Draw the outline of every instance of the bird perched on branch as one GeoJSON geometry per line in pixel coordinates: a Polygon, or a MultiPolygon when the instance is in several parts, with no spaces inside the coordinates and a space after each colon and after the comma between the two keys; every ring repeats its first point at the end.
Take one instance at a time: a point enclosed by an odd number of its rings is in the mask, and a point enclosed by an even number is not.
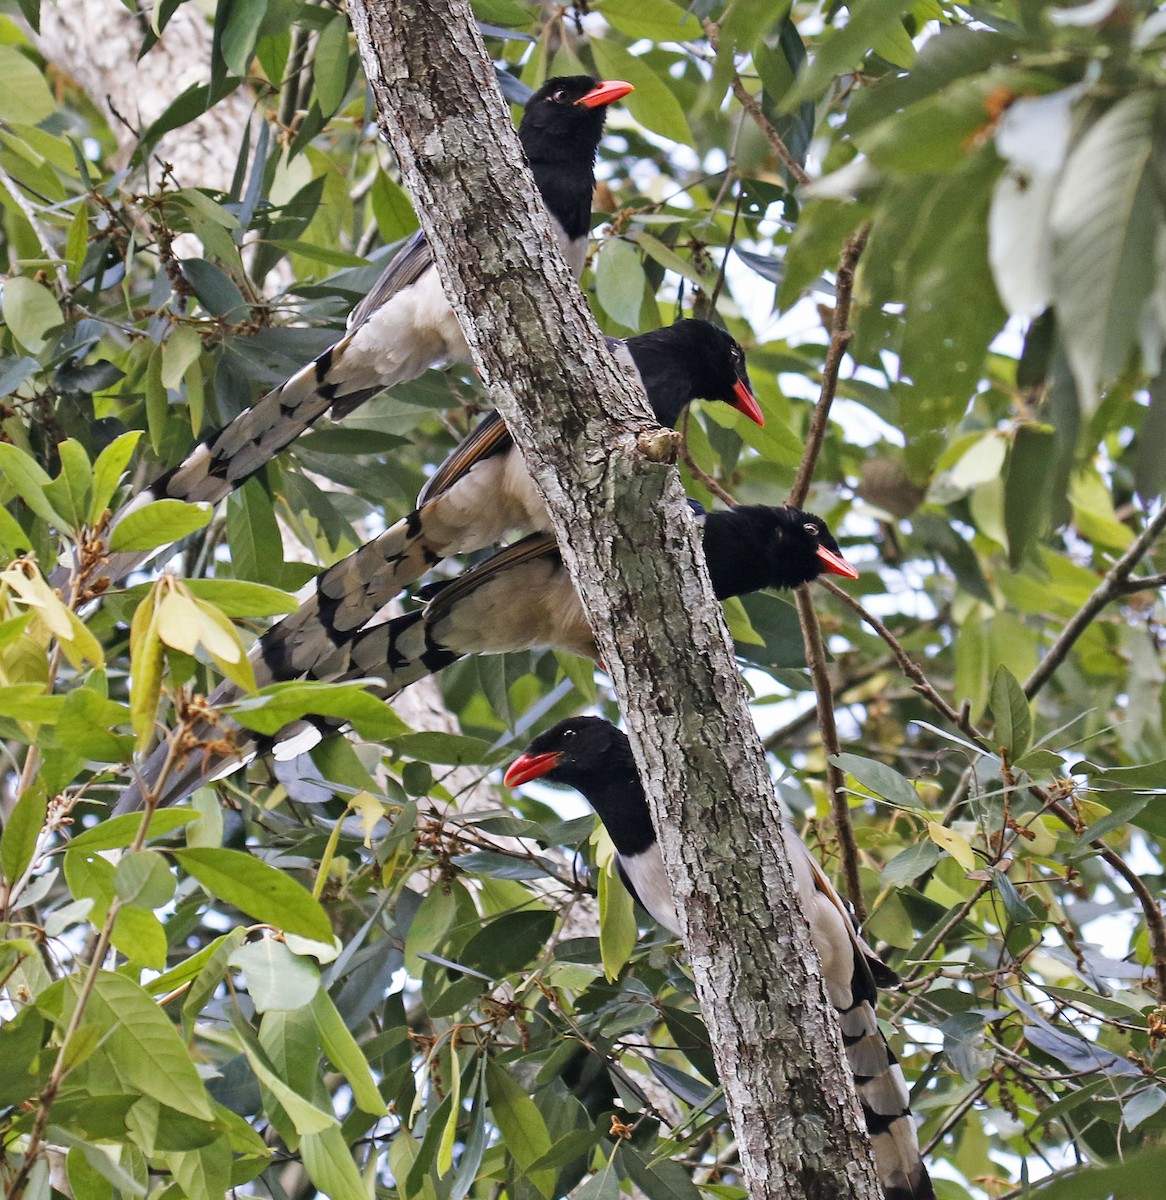
{"type": "MultiPolygon", "coordinates": [[[[845,905],[801,839],[787,825],[786,838],[796,887],[822,967],[828,994],[837,1013],[850,1066],[865,1118],[886,1200],[933,1200],[934,1192],[919,1149],[905,1080],[893,1052],[878,1028],[876,983],[885,986],[896,979],[857,933],[845,905]]],[[[615,845],[617,873],[632,895],[659,924],[677,936],[680,931],[669,882],[627,735],[606,720],[593,716],[567,719],[536,738],[505,774],[504,781],[512,787],[540,778],[579,790],[599,816],[615,845]]]]}
{"type": "MultiPolygon", "coordinates": [[[[445,459],[420,493],[416,509],[382,534],[325,571],[318,579],[316,593],[269,635],[269,648],[280,647],[271,678],[290,678],[315,672],[322,659],[351,637],[394,597],[443,558],[489,547],[511,532],[549,530],[549,516],[501,417],[491,412],[445,459]]],[[[683,320],[663,328],[609,344],[621,365],[640,380],[659,424],[672,428],[686,404],[698,399],[726,402],[759,424],[765,420],[753,396],[742,349],[728,333],[703,320],[683,320]]]]}
{"type": "MultiPolygon", "coordinates": [[[[250,656],[260,683],[307,678],[336,681],[376,679],[367,690],[385,699],[464,656],[552,648],[592,658],[598,652],[581,602],[551,533],[535,533],[495,554],[455,580],[434,585],[424,608],[364,628],[314,655],[310,673],[295,667],[295,645],[289,646],[280,622],[259,639],[250,656]]],[[[745,506],[709,514],[693,504],[703,525],[703,548],[714,592],[719,600],[767,588],[791,588],[811,581],[824,572],[856,579],[857,571],[844,558],[823,519],[791,507],[745,506]]],[[[173,804],[233,762],[241,762],[255,751],[256,739],[241,728],[236,732],[233,755],[220,748],[193,756],[167,774],[159,803],[173,804]]],[[[139,777],[148,789],[155,785],[170,748],[163,743],[144,766],[139,777]]],[[[142,792],[136,782],[125,791],[114,812],[133,811],[141,806],[142,792]]],[[[240,699],[239,688],[227,681],[208,700],[215,707],[240,699]]],[[[222,743],[222,732],[209,725],[191,738],[222,743]]]]}
{"type": "MultiPolygon", "coordinates": [[[[424,233],[419,230],[392,259],[369,293],[351,312],[344,336],[317,358],[220,430],[207,435],[181,463],[158,478],[115,516],[112,524],[145,504],[163,498],[217,503],[262,467],[330,409],[333,419],[343,418],[380,391],[416,378],[433,365],[469,359],[468,347],[442,289],[424,233]]],[[[566,261],[576,277],[582,273],[590,224],[595,158],[604,125],[607,106],[633,90],[632,84],[581,76],[551,77],[527,102],[518,135],[566,261]]],[[[112,585],[153,553],[128,551],[112,554],[100,572],[112,585]]]]}

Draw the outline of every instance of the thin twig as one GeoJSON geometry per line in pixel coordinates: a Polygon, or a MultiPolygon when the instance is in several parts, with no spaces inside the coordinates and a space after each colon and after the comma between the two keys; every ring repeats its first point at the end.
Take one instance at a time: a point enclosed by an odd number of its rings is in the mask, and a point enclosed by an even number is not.
{"type": "Polygon", "coordinates": [[[807,663],[816,692],[818,724],[826,760],[826,782],[839,843],[847,894],[859,923],[865,921],[867,915],[861,889],[858,865],[858,851],[851,821],[846,792],[844,772],[830,761],[841,752],[834,718],[833,699],[820,627],[808,586],[795,588],[794,596],[803,638],[807,663]]]}
{"type": "Polygon", "coordinates": [[[744,186],[738,181],[737,196],[731,223],[718,276],[709,301],[710,308],[714,310],[725,281],[727,264],[735,242],[737,226],[744,199],[744,186]]]}
{"type": "MultiPolygon", "coordinates": [[[[836,708],[844,708],[861,702],[860,697],[848,701],[844,695],[865,684],[891,666],[892,659],[887,655],[860,670],[846,675],[838,681],[835,693],[838,698],[836,708]]],[[[773,751],[816,722],[816,708],[810,708],[763,738],[763,746],[767,752],[773,751]]]]}
{"type": "Polygon", "coordinates": [[[1156,575],[1129,579],[1119,586],[1119,594],[1128,595],[1147,590],[1155,590],[1166,587],[1166,573],[1161,573],[1156,575]]]}
{"type": "MultiPolygon", "coordinates": [[[[760,104],[747,90],[735,68],[732,77],[732,88],[743,109],[747,112],[762,132],[777,156],[798,184],[805,186],[812,181],[791,153],[779,133],[766,116],[760,104]]],[[[711,20],[706,18],[702,23],[707,38],[714,51],[718,50],[719,27],[711,20]]]]}
{"type": "Polygon", "coordinates": [[[688,425],[691,409],[686,407],[681,426],[681,439],[680,458],[696,480],[710,492],[731,507],[737,507],[737,500],[715,478],[701,468],[695,461],[688,444],[688,425]]]}
{"type": "MultiPolygon", "coordinates": [[[[1066,625],[1060,635],[1025,683],[1023,689],[1027,698],[1032,699],[1043,687],[1066,657],[1073,645],[1105,605],[1122,594],[1128,594],[1124,589],[1131,573],[1166,525],[1166,504],[1164,504],[1127,551],[1114,565],[1084,604],[1066,625]]],[[[1158,585],[1152,581],[1140,580],[1134,590],[1158,585]]]]}
{"type": "Polygon", "coordinates": [[[836,275],[836,300],[831,326],[831,338],[823,370],[820,394],[811,422],[799,471],[788,500],[795,507],[800,507],[807,496],[824,439],[830,410],[836,392],[840,365],[853,334],[849,324],[855,269],[866,244],[870,229],[869,223],[865,223],[850,238],[842,253],[836,275]]]}

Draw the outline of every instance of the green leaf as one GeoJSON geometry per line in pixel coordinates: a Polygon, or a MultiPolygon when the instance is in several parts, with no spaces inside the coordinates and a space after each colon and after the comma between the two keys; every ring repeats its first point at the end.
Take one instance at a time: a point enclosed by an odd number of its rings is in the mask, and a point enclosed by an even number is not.
{"type": "Polygon", "coordinates": [[[36,515],[58,528],[67,528],[67,523],[48,501],[44,490],[52,483],[46,472],[25,452],[12,444],[0,442],[0,471],[4,479],[36,515]]]}
{"type": "Polygon", "coordinates": [[[1155,237],[1162,218],[1150,161],[1157,99],[1147,90],[1120,99],[1087,130],[1065,165],[1049,215],[1053,246],[1053,299],[1084,412],[1091,415],[1097,407],[1100,390],[1125,368],[1138,331],[1140,314],[1155,280],[1155,237]]]}
{"type": "Polygon", "coordinates": [[[941,856],[941,851],[932,841],[927,840],[909,847],[886,864],[881,873],[880,880],[885,885],[900,886],[910,883],[937,863],[941,856]]]}
{"type": "Polygon", "coordinates": [[[386,1105],[378,1090],[367,1059],[325,989],[320,988],[311,1002],[312,1013],[323,1049],[332,1063],[344,1076],[352,1090],[355,1103],[363,1111],[375,1116],[382,1116],[386,1110],[386,1105]]]}
{"type": "MultiPolygon", "coordinates": [[[[277,616],[297,611],[299,603],[291,593],[265,584],[237,580],[217,579],[186,579],[183,584],[193,596],[214,605],[222,614],[231,619],[277,616]]],[[[144,595],[150,585],[141,585],[127,592],[130,597],[140,593],[144,595]]]]}
{"type": "Polygon", "coordinates": [[[1007,667],[999,665],[993,676],[990,693],[990,706],[995,722],[993,742],[1007,753],[1010,760],[1014,762],[1022,757],[1030,743],[1032,734],[1032,719],[1029,704],[1019,683],[1007,667]]]}
{"type": "Polygon", "coordinates": [[[183,1030],[188,1042],[193,1038],[196,1020],[212,997],[229,970],[231,954],[243,944],[247,934],[243,928],[237,928],[211,943],[178,967],[150,983],[151,990],[164,978],[173,977],[169,987],[176,987],[193,976],[193,982],[183,1002],[182,1015],[183,1030]]]}
{"type": "Polygon", "coordinates": [[[1054,432],[1050,427],[1026,423],[1017,427],[1005,482],[1004,505],[1004,519],[1008,540],[1009,563],[1013,570],[1018,569],[1026,552],[1048,528],[1052,509],[1051,487],[1055,470],[1054,432]]]}
{"type": "Polygon", "coordinates": [[[231,1193],[231,1169],[233,1156],[229,1137],[223,1134],[206,1144],[187,1150],[164,1152],[162,1156],[176,1183],[182,1190],[187,1200],[217,1200],[231,1193]]]}
{"type": "Polygon", "coordinates": [[[554,928],[556,920],[555,914],[545,909],[533,909],[507,913],[489,922],[469,939],[458,955],[458,961],[471,968],[484,971],[499,977],[522,970],[530,965],[545,948],[554,928]]]}
{"type": "Polygon", "coordinates": [[[79,530],[87,521],[92,491],[92,474],[87,454],[79,442],[72,438],[62,441],[57,447],[61,463],[61,473],[45,488],[45,494],[55,510],[65,518],[68,529],[79,530]]]}
{"type": "Polygon", "coordinates": [[[44,826],[47,814],[48,798],[44,788],[38,783],[34,783],[23,791],[5,822],[0,839],[0,871],[7,882],[13,886],[20,879],[31,864],[39,836],[44,826]]]}
{"type": "Polygon", "coordinates": [[[221,32],[221,52],[229,70],[236,75],[246,76],[258,34],[267,12],[267,0],[244,0],[229,6],[226,26],[221,32]]]}
{"type": "Polygon", "coordinates": [[[124,903],[147,910],[152,910],[168,904],[173,897],[175,889],[175,879],[170,867],[163,855],[154,850],[142,849],[123,856],[116,866],[114,874],[114,889],[124,903]]]}
{"type": "Polygon", "coordinates": [[[608,1161],[601,1170],[591,1176],[578,1188],[572,1194],[572,1200],[618,1200],[620,1193],[619,1181],[612,1163],[608,1161]]]}
{"type": "Polygon", "coordinates": [[[56,736],[58,743],[84,758],[104,762],[124,762],[133,755],[133,736],[114,732],[117,726],[130,724],[131,716],[128,707],[107,699],[90,687],[77,687],[67,694],[56,725],[56,736]]]}
{"type": "MultiPolygon", "coordinates": [[[[161,346],[162,360],[160,378],[163,387],[171,391],[177,391],[180,387],[188,369],[199,358],[202,348],[202,342],[197,330],[190,326],[182,325],[175,328],[161,346]]],[[[202,195],[196,192],[191,195],[202,195]]]]}
{"type": "Polygon", "coordinates": [[[361,735],[371,740],[384,741],[396,738],[408,729],[386,704],[368,693],[358,680],[341,684],[298,682],[271,685],[254,697],[249,697],[225,708],[237,722],[260,733],[273,735],[290,722],[308,714],[336,718],[350,722],[361,735]]]}
{"type": "Polygon", "coordinates": [[[693,138],[682,108],[674,93],[650,64],[631,54],[609,38],[596,38],[589,43],[599,71],[608,79],[621,79],[633,84],[636,90],[626,96],[621,102],[636,119],[647,128],[665,137],[687,145],[693,145],[693,138]]]}
{"type": "MultiPolygon", "coordinates": [[[[0,45],[0,75],[4,80],[4,87],[0,91],[0,119],[20,124],[36,125],[56,112],[57,107],[44,75],[31,59],[11,45],[0,45]]],[[[9,279],[6,288],[13,281],[9,279]]]]}
{"type": "Polygon", "coordinates": [[[125,470],[142,435],[143,430],[131,430],[121,435],[102,450],[93,466],[93,495],[89,515],[89,523],[95,525],[110,504],[125,470]]]}
{"type": "Polygon", "coordinates": [[[238,908],[256,920],[314,940],[331,942],[333,934],[328,914],[306,890],[282,872],[248,854],[233,850],[209,848],[192,848],[173,852],[175,857],[183,868],[219,899],[238,908]]]}
{"type": "MultiPolygon", "coordinates": [[[[290,1119],[296,1131],[303,1138],[334,1127],[339,1133],[339,1127],[334,1116],[317,1108],[286,1084],[275,1071],[251,1029],[233,1009],[231,1014],[233,1025],[251,1067],[260,1083],[271,1092],[290,1119]]],[[[367,1196],[362,1196],[360,1200],[367,1200],[367,1196]]]]}
{"type": "Polygon", "coordinates": [[[368,1191],[339,1127],[335,1125],[316,1132],[302,1134],[299,1149],[305,1171],[320,1193],[332,1200],[368,1200],[368,1191]]]}
{"type": "Polygon", "coordinates": [[[373,182],[369,197],[377,227],[382,239],[389,244],[415,233],[419,223],[408,196],[401,187],[381,170],[373,182]]]}
{"type": "Polygon", "coordinates": [[[1037,1186],[1031,1190],[1032,1200],[1106,1200],[1114,1196],[1128,1197],[1132,1200],[1136,1197],[1151,1197],[1158,1194],[1166,1168],[1166,1149],[1155,1147],[1129,1156],[1119,1164],[1100,1167],[1087,1167],[1058,1178],[1046,1186],[1037,1186]]]}
{"type": "Polygon", "coordinates": [[[50,331],[62,327],[65,320],[52,291],[27,276],[10,276],[3,285],[2,309],[4,320],[19,343],[32,354],[39,354],[48,343],[50,331]]]}
{"type": "Polygon", "coordinates": [[[162,499],[133,510],[118,522],[111,536],[109,546],[111,551],[145,551],[176,542],[209,524],[213,510],[212,506],[204,503],[189,503],[174,499],[162,499]]]}
{"type": "MultiPolygon", "coordinates": [[[[109,1070],[124,1086],[163,1105],[203,1121],[211,1122],[214,1118],[202,1083],[180,1036],[164,1013],[140,987],[125,976],[107,971],[99,971],[85,1011],[86,1021],[106,1031],[99,1053],[107,1061],[109,1070]]],[[[74,1010],[81,981],[76,976],[56,984],[39,998],[36,1004],[44,1014],[66,1026],[74,1010]]]]}
{"type": "Polygon", "coordinates": [[[237,286],[226,273],[213,264],[203,259],[185,259],[182,263],[182,271],[201,303],[212,316],[220,317],[229,324],[241,324],[248,319],[250,308],[237,286]]]}
{"type": "Polygon", "coordinates": [[[606,978],[610,981],[616,980],[633,951],[638,933],[632,896],[617,875],[613,855],[599,874],[598,897],[600,928],[600,952],[606,978]]]}
{"type": "Polygon", "coordinates": [[[699,40],[703,35],[699,22],[690,11],[670,0],[602,0],[602,4],[593,6],[616,29],[633,39],[646,38],[659,42],[668,41],[681,42],[699,40]]]}
{"type": "Polygon", "coordinates": [[[454,765],[474,765],[489,761],[494,756],[491,744],[482,739],[467,736],[432,732],[419,732],[393,737],[391,747],[394,752],[402,756],[430,763],[454,765]]]}
{"type": "Polygon", "coordinates": [[[314,79],[317,99],[322,113],[327,117],[338,111],[347,90],[349,71],[348,20],[339,15],[321,29],[317,42],[314,59],[314,79]]]}
{"type": "Polygon", "coordinates": [[[917,809],[924,807],[913,785],[893,769],[878,761],[847,753],[829,757],[829,761],[853,777],[862,786],[891,803],[903,807],[917,809]]]}
{"type": "Polygon", "coordinates": [[[87,1139],[75,1137],[73,1133],[59,1125],[49,1126],[49,1135],[55,1145],[62,1145],[69,1148],[66,1165],[67,1173],[74,1197],[84,1196],[91,1200],[95,1200],[103,1195],[95,1185],[94,1176],[110,1185],[103,1194],[112,1197],[112,1188],[116,1187],[119,1193],[133,1197],[145,1197],[148,1189],[136,1180],[114,1160],[104,1147],[87,1139]]]}
{"type": "MultiPolygon", "coordinates": [[[[552,1144],[544,1118],[532,1100],[503,1066],[491,1059],[486,1066],[486,1087],[491,1110],[505,1146],[519,1168],[525,1172],[540,1158],[549,1152],[552,1144]]],[[[532,1171],[528,1176],[534,1188],[549,1200],[553,1192],[556,1175],[554,1170],[532,1171]]]]}
{"type": "MultiPolygon", "coordinates": [[[[128,847],[133,841],[142,820],[141,814],[125,814],[105,819],[99,824],[75,836],[68,844],[70,852],[77,851],[94,852],[128,847]]],[[[151,816],[145,840],[164,837],[198,818],[198,814],[188,809],[159,809],[151,816]]]]}
{"type": "Polygon", "coordinates": [[[619,238],[609,238],[604,243],[600,253],[596,270],[596,287],[599,304],[619,324],[631,329],[638,329],[644,294],[644,272],[638,255],[629,243],[619,238]]]}
{"type": "Polygon", "coordinates": [[[910,6],[902,0],[865,0],[848,8],[848,21],[842,28],[835,27],[819,41],[816,54],[799,76],[794,85],[782,100],[782,112],[790,113],[804,99],[818,99],[833,78],[856,68],[875,44],[910,6]]]}
{"type": "Polygon", "coordinates": [[[257,1010],[262,1013],[272,1011],[281,1012],[299,1009],[311,1003],[320,990],[319,970],[313,962],[293,953],[282,941],[269,936],[240,946],[230,954],[230,965],[243,971],[246,975],[248,992],[257,1010]]]}
{"type": "Polygon", "coordinates": [[[271,500],[258,479],[252,478],[242,487],[232,492],[227,503],[227,534],[231,549],[232,569],[237,578],[259,582],[269,582],[282,576],[284,563],[283,544],[271,500]]]}

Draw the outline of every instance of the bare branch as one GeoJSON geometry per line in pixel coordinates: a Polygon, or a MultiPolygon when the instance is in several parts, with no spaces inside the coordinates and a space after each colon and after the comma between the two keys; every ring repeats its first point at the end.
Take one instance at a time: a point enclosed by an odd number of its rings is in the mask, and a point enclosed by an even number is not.
{"type": "Polygon", "coordinates": [[[870,224],[865,222],[852,236],[843,250],[836,276],[836,297],[831,329],[831,338],[824,365],[820,394],[807,436],[805,448],[797,476],[787,501],[800,508],[807,496],[824,439],[831,407],[836,391],[841,362],[852,336],[849,325],[855,270],[869,236],[870,224]]]}
{"type": "Polygon", "coordinates": [[[802,632],[806,658],[817,697],[817,718],[826,760],[826,782],[839,843],[848,898],[860,923],[864,921],[867,915],[861,889],[858,866],[858,853],[845,788],[845,773],[829,760],[841,752],[834,715],[832,689],[828,673],[820,626],[808,585],[795,590],[795,602],[802,632]]]}
{"type": "Polygon", "coordinates": [[[1127,551],[1114,565],[1088,599],[1066,625],[1060,635],[1025,683],[1023,691],[1030,700],[1044,687],[1077,640],[1105,605],[1121,595],[1159,585],[1152,580],[1131,581],[1137,586],[1127,587],[1131,573],[1166,525],[1166,504],[1164,504],[1127,551]]]}
{"type": "MultiPolygon", "coordinates": [[[[764,135],[778,158],[797,182],[804,187],[811,182],[810,178],[792,155],[778,131],[767,118],[760,104],[747,90],[735,68],[732,77],[732,89],[739,102],[764,135]]],[[[719,27],[707,17],[702,24],[708,40],[714,51],[718,48],[719,27]]]]}

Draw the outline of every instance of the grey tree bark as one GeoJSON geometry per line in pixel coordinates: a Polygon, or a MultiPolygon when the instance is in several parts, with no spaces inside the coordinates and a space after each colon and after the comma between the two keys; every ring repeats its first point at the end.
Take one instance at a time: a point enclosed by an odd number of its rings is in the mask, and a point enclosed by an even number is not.
{"type": "Polygon", "coordinates": [[[746,1183],[755,1200],[874,1200],[880,1195],[842,1049],[803,915],[797,907],[780,816],[727,632],[704,567],[698,537],[669,457],[674,436],[656,431],[641,391],[619,373],[554,242],[466,0],[350,0],[349,9],[384,130],[390,139],[476,364],[548,503],[562,550],[581,595],[618,694],[651,804],[740,1152],[746,1183]]]}

